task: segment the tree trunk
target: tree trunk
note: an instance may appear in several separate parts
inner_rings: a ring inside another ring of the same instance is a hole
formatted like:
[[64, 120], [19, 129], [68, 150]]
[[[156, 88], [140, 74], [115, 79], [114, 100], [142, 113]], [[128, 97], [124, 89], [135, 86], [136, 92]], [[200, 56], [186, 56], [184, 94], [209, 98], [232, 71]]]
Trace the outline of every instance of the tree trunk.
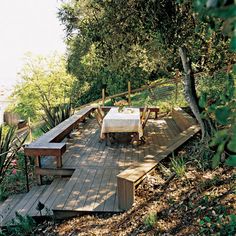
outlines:
[[206, 136], [207, 132], [207, 128], [206, 128], [205, 124], [200, 115], [200, 110], [198, 104], [198, 100], [195, 87], [195, 82], [194, 75], [192, 70], [190, 61], [188, 57], [187, 56], [187, 51], [185, 47], [180, 47], [179, 49], [179, 53], [181, 58], [185, 74], [184, 79], [184, 83], [185, 97], [190, 107], [200, 126], [202, 133], [202, 139]]

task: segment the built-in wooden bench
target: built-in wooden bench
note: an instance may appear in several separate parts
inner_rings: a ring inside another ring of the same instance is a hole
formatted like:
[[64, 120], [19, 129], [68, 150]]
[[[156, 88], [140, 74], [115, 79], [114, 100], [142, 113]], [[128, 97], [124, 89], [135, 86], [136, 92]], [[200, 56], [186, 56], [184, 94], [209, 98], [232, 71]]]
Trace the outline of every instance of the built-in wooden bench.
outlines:
[[157, 164], [157, 162], [153, 161], [151, 162], [147, 162], [141, 163], [135, 166], [133, 166], [125, 170], [119, 174], [117, 176], [117, 185], [118, 203], [119, 209], [123, 210], [127, 210], [131, 208], [135, 200], [135, 187], [145, 178], [147, 174], [154, 170]]
[[[55, 127], [40, 137], [35, 141], [30, 144], [25, 146], [24, 151], [26, 156], [34, 156], [36, 159], [36, 163], [35, 163], [37, 171], [38, 177], [38, 183], [41, 184], [42, 182], [41, 175], [40, 171], [41, 167], [40, 157], [47, 155], [56, 157], [57, 168], [62, 168], [62, 156], [66, 149], [66, 143], [60, 143], [67, 135], [71, 133], [71, 131], [77, 127], [78, 123], [84, 120], [89, 114], [95, 110], [95, 107], [89, 106], [91, 107], [86, 107], [82, 109], [64, 121], [59, 124]], [[45, 170], [41, 172], [45, 174]], [[50, 169], [47, 174], [50, 174]], [[59, 172], [62, 174], [62, 171]], [[68, 173], [68, 171], [65, 172]]]
[[[148, 111], [149, 109], [151, 113], [154, 113], [154, 119], [157, 119], [158, 117], [159, 109], [160, 111], [159, 107], [148, 107]], [[101, 107], [103, 111], [107, 112], [108, 111], [113, 107], [115, 106], [103, 106]], [[135, 108], [139, 108], [141, 112], [144, 110], [144, 107], [132, 107]]]
[[173, 109], [171, 115], [180, 129], [183, 131], [189, 128], [190, 126], [195, 125], [197, 124], [196, 120], [191, 116], [183, 110], [180, 108], [178, 107]]
[[177, 148], [180, 146], [200, 130], [200, 128], [195, 119], [188, 114], [180, 108], [174, 108], [171, 115], [182, 132], [177, 136], [173, 140], [173, 144], [169, 146], [166, 150], [163, 150], [154, 158], [158, 161], [154, 162], [145, 162], [138, 165], [132, 166], [120, 173], [117, 177], [117, 187], [118, 201], [118, 205], [121, 210], [127, 210], [131, 208], [135, 200], [135, 187], [145, 178], [147, 174], [154, 170], [157, 163], [169, 155]]

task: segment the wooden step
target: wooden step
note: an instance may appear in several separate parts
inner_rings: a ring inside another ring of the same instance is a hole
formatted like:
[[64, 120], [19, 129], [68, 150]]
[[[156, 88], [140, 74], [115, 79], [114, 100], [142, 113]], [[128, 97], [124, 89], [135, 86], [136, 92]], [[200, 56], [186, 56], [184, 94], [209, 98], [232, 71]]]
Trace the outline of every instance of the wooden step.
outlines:
[[8, 215], [4, 218], [3, 223], [4, 225], [8, 223], [13, 219], [15, 218], [15, 212], [17, 212], [21, 214], [22, 215], [26, 215], [30, 209], [31, 207], [38, 198], [41, 192], [45, 189], [45, 185], [41, 186], [35, 186], [27, 193], [24, 196], [15, 206], [11, 208]]
[[27, 193], [23, 193], [21, 194], [14, 194], [8, 197], [5, 201], [0, 204], [0, 227], [4, 225], [4, 220], [10, 213], [13, 208], [23, 199], [26, 194]]

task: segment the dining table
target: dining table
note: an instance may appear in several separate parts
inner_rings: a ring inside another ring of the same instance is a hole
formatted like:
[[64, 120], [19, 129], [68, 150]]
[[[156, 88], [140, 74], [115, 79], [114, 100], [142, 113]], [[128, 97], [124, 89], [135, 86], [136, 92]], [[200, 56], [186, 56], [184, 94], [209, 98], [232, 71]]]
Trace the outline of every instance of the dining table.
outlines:
[[101, 132], [101, 136], [100, 134], [101, 139], [106, 139], [109, 134], [112, 133], [131, 133], [135, 134], [135, 138], [137, 141], [143, 136], [143, 132], [140, 115], [140, 109], [138, 108], [133, 108], [125, 107], [121, 108], [117, 107], [112, 107], [109, 111], [105, 116], [102, 123]]

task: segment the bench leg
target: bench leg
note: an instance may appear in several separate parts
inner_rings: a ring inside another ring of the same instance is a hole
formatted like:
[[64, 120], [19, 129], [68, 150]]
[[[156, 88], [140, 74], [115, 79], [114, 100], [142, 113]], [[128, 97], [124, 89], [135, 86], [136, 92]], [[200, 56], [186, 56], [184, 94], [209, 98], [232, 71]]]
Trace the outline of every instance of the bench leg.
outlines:
[[127, 210], [131, 208], [134, 202], [135, 198], [135, 190], [134, 183], [122, 178], [117, 177], [117, 185], [118, 203], [118, 207], [122, 210]]
[[[41, 167], [41, 163], [40, 156], [36, 156], [35, 161], [35, 166], [39, 167], [40, 169]], [[37, 179], [38, 185], [42, 185], [42, 176], [41, 175], [37, 175]]]
[[62, 166], [62, 156], [61, 155], [56, 157], [57, 159], [57, 168], [61, 168]]
[[155, 119], [156, 121], [158, 117], [157, 112], [156, 110], [155, 112]]

